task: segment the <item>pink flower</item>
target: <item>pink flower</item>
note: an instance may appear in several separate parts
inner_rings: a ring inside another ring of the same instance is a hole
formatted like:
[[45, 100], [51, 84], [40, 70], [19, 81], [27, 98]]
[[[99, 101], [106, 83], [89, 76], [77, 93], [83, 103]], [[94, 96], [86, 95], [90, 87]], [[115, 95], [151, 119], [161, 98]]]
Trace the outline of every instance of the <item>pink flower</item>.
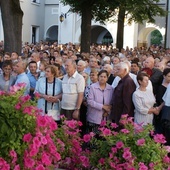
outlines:
[[149, 167], [152, 168], [154, 168], [154, 163], [152, 161], [150, 164], [149, 162]]
[[113, 153], [117, 153], [117, 148], [116, 147], [112, 147], [111, 150]]
[[56, 122], [52, 119], [52, 120], [49, 125], [49, 126], [52, 131], [57, 130], [58, 127]]
[[111, 127], [116, 128], [119, 126], [115, 123], [111, 123]]
[[15, 106], [15, 109], [18, 110], [21, 108], [21, 104], [19, 103], [18, 102]]
[[83, 137], [84, 142], [89, 142], [91, 138], [92, 137], [88, 134], [85, 134]]
[[48, 123], [47, 118], [46, 117], [48, 116], [43, 116], [39, 115], [38, 117], [37, 115], [37, 125], [41, 127], [46, 127]]
[[89, 165], [89, 159], [85, 156], [80, 156], [80, 161], [81, 159], [82, 164], [84, 167], [88, 167]]
[[21, 101], [25, 103], [25, 102], [30, 100], [32, 98], [28, 95], [23, 95], [25, 96], [21, 96], [20, 99]]
[[42, 136], [41, 138], [41, 142], [44, 146], [45, 145], [47, 144], [47, 140], [46, 137]]
[[148, 167], [142, 162], [140, 162], [139, 165], [139, 170], [148, 170]]
[[29, 169], [29, 168], [33, 168], [33, 167], [35, 163], [36, 162], [32, 159], [28, 157], [24, 157], [24, 163], [25, 167]]
[[129, 160], [132, 156], [131, 152], [127, 151], [126, 150], [123, 154], [123, 158], [127, 160]]
[[40, 94], [37, 92], [35, 92], [34, 95], [37, 99], [40, 98]]
[[103, 122], [102, 120], [100, 126], [106, 126], [106, 121], [103, 120]]
[[39, 149], [34, 147], [31, 147], [30, 154], [31, 157], [36, 156], [39, 151]]
[[25, 107], [23, 111], [23, 113], [27, 113], [29, 115], [33, 114], [32, 113], [32, 107], [30, 105], [29, 107]]
[[71, 120], [69, 121], [65, 121], [66, 124], [69, 128], [74, 129], [76, 128], [76, 121], [75, 120]]
[[13, 150], [10, 151], [10, 156], [16, 158], [17, 156], [16, 152]]
[[20, 165], [15, 165], [14, 170], [20, 170]]
[[104, 136], [108, 136], [111, 135], [111, 130], [107, 128], [104, 128], [103, 131], [102, 131]]
[[130, 131], [126, 129], [121, 129], [121, 132], [125, 134], [128, 134]]
[[157, 143], [162, 143], [162, 144], [166, 143], [165, 137], [161, 134], [157, 134], [155, 135], [154, 136], [154, 141]]
[[41, 146], [41, 142], [38, 137], [34, 137], [33, 140], [33, 144], [35, 148], [39, 148]]
[[169, 153], [170, 153], [170, 146], [164, 146], [165, 150]]
[[45, 167], [41, 164], [40, 164], [34, 169], [37, 170], [45, 170]]
[[25, 134], [23, 138], [23, 141], [26, 142], [30, 142], [31, 138], [32, 140], [32, 136], [29, 132], [28, 134]]
[[99, 162], [102, 166], [104, 164], [105, 160], [104, 158], [100, 158]]
[[163, 162], [166, 163], [170, 163], [170, 158], [167, 156], [166, 155], [163, 159]]
[[44, 152], [45, 153], [43, 153], [41, 158], [42, 162], [43, 163], [48, 166], [51, 165], [51, 161], [48, 155]]
[[61, 156], [58, 152], [54, 152], [56, 153], [54, 154], [56, 159], [57, 159], [57, 161], [61, 160]]
[[145, 139], [142, 138], [142, 139], [137, 140], [137, 145], [139, 146], [143, 146], [145, 143]]
[[124, 145], [122, 141], [118, 141], [116, 144], [116, 147], [119, 149], [121, 149]]
[[17, 85], [14, 85], [10, 87], [10, 92], [14, 93], [13, 92], [15, 93], [16, 92], [21, 88]]

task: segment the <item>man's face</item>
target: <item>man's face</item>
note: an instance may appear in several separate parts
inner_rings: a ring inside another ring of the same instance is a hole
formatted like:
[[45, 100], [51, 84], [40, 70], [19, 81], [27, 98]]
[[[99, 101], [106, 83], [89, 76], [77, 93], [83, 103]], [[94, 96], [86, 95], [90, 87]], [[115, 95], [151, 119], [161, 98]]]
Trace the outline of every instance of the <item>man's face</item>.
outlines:
[[11, 55], [11, 60], [13, 60], [13, 61], [18, 59], [18, 56], [14, 51]]
[[5, 54], [4, 57], [4, 61], [9, 60], [11, 60], [11, 57], [9, 55]]
[[78, 61], [77, 68], [78, 73], [79, 72], [83, 72], [85, 67], [84, 67], [83, 63], [79, 62]]
[[31, 61], [36, 61], [37, 63], [37, 58], [35, 53], [34, 52], [31, 56]]
[[67, 73], [67, 74], [71, 74], [74, 73], [75, 67], [74, 69], [74, 65], [70, 62], [72, 61], [66, 61], [65, 65], [65, 69]]
[[138, 68], [137, 64], [133, 63], [132, 65], [131, 63], [131, 71], [135, 73], [139, 71], [139, 66]]
[[24, 72], [23, 66], [21, 62], [19, 62], [16, 64], [15, 71], [17, 74], [22, 74], [20, 73]]
[[35, 63], [30, 63], [29, 65], [29, 69], [32, 74], [35, 74], [37, 69], [37, 64]]

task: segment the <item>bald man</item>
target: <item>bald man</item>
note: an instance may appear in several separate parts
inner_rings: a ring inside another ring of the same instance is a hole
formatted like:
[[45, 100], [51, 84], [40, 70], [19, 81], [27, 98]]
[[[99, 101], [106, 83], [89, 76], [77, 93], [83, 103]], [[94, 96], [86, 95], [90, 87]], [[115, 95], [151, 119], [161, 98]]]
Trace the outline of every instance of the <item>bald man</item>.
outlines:
[[162, 84], [163, 78], [163, 74], [159, 69], [155, 68], [154, 67], [154, 58], [151, 56], [150, 56], [145, 60], [144, 67], [147, 68], [148, 68], [152, 70], [152, 75], [150, 77], [151, 82], [152, 82], [153, 88], [153, 92], [155, 95], [157, 91], [159, 86]]

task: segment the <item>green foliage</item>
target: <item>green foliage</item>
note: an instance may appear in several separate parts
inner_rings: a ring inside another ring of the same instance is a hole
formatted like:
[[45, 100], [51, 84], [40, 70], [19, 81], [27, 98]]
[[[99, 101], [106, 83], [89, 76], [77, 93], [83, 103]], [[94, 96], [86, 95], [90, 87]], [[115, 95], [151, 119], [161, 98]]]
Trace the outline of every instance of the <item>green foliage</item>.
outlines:
[[157, 30], [155, 30], [151, 32], [151, 42], [152, 46], [153, 44], [160, 45], [162, 40], [163, 39], [161, 33]]
[[[14, 150], [16, 151], [18, 155], [22, 155], [25, 149], [26, 145], [22, 140], [24, 134], [29, 132], [33, 132], [33, 131], [35, 127], [35, 117], [32, 115], [28, 115], [30, 114], [23, 113], [24, 108], [34, 107], [32, 106], [36, 104], [34, 103], [28, 97], [28, 100], [22, 100], [25, 98], [20, 98], [23, 94], [24, 90], [19, 90], [15, 95], [11, 94], [7, 94], [1, 95], [0, 100], [0, 157], [2, 157], [8, 160], [10, 159], [9, 155], [9, 151]], [[21, 107], [17, 109], [16, 110], [17, 103], [21, 103]]]
[[[92, 151], [90, 157], [92, 167], [96, 167], [100, 169], [114, 169], [111, 165], [115, 164], [115, 170], [120, 165], [129, 167], [129, 169], [140, 169], [140, 163], [144, 163], [145, 166], [150, 167], [154, 163], [154, 170], [159, 170], [163, 168], [167, 168], [167, 164], [162, 160], [167, 154], [167, 152], [163, 145], [162, 147], [161, 141], [163, 144], [164, 139], [160, 137], [160, 143], [156, 141], [154, 135], [152, 135], [153, 129], [153, 125], [148, 125], [144, 127], [135, 127], [131, 119], [123, 118], [122, 120], [124, 128], [118, 132], [116, 132], [110, 123], [100, 128], [101, 132], [101, 138], [93, 138], [91, 141]], [[129, 156], [124, 156], [128, 151]], [[143, 143], [139, 142], [143, 141]], [[121, 142], [121, 147], [120, 145]]]

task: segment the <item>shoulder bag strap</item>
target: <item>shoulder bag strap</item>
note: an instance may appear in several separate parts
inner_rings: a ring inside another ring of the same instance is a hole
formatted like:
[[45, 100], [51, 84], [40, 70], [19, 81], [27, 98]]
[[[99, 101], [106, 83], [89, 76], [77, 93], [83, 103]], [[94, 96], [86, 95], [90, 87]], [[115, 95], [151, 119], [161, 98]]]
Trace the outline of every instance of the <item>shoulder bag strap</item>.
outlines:
[[[46, 77], [46, 82], [45, 91], [45, 95], [47, 95], [47, 90], [48, 86], [47, 83], [47, 79]], [[47, 101], [45, 99], [45, 112], [47, 115]]]

